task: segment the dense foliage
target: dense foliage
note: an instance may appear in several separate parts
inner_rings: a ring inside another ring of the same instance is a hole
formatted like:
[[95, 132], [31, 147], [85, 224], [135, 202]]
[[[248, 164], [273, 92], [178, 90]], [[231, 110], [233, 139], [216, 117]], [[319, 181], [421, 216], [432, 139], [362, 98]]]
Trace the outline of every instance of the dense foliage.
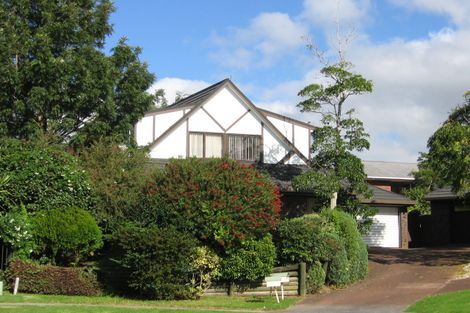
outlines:
[[276, 251], [270, 235], [269, 235], [260, 240], [253, 240], [251, 239], [242, 241], [240, 248], [229, 252], [227, 257], [223, 260], [222, 267], [222, 275], [223, 279], [230, 282], [247, 283], [256, 281], [270, 274], [275, 263]]
[[92, 215], [83, 209], [73, 207], [39, 211], [33, 219], [33, 228], [36, 245], [35, 254], [40, 257], [45, 257], [54, 264], [71, 265], [76, 265], [84, 258], [93, 254], [95, 250], [101, 248], [103, 243], [101, 231]]
[[193, 271], [192, 258], [197, 241], [189, 235], [181, 232], [172, 227], [162, 228], [154, 227], [143, 228], [130, 225], [122, 228], [115, 234], [114, 242], [123, 252], [115, 258], [127, 276], [127, 284], [137, 296], [155, 299], [182, 299], [194, 297], [195, 292], [190, 285]]
[[91, 186], [96, 196], [96, 200], [92, 210], [103, 231], [110, 232], [135, 212], [139, 211], [141, 202], [143, 197], [144, 188], [149, 181], [150, 173], [147, 154], [145, 150], [137, 148], [125, 148], [109, 140], [102, 140], [86, 148], [80, 149], [78, 153], [82, 166], [90, 176]]
[[11, 209], [23, 203], [29, 213], [39, 210], [44, 210], [73, 205], [84, 208], [90, 208], [93, 202], [93, 196], [88, 176], [80, 167], [76, 158], [64, 151], [63, 147], [43, 144], [39, 142], [22, 141], [14, 139], [0, 139], [0, 172], [10, 178], [1, 186], [8, 196], [0, 197], [0, 209], [6, 211]]
[[122, 251], [122, 258], [118, 256], [119, 263], [128, 275], [128, 285], [139, 295], [154, 298], [186, 298], [200, 295], [215, 280], [221, 282], [240, 283], [253, 282], [266, 275], [271, 271], [275, 261], [275, 248], [268, 233], [277, 226], [281, 204], [277, 187], [265, 176], [252, 167], [227, 159], [186, 159], [173, 160], [162, 169], [156, 171], [146, 187], [146, 196], [140, 204], [139, 209], [126, 211], [135, 225], [131, 227], [127, 226], [115, 232], [115, 242]]
[[311, 264], [309, 269], [307, 273], [307, 277], [306, 281], [307, 287], [307, 293], [312, 294], [318, 292], [325, 284], [326, 278], [326, 274], [322, 264], [318, 261], [316, 261], [312, 264]]
[[[278, 256], [282, 263], [289, 263], [306, 262], [311, 276], [311, 289], [319, 289], [318, 281], [322, 279], [331, 285], [345, 285], [364, 278], [367, 274], [367, 260], [368, 256], [366, 246], [361, 237], [354, 219], [347, 213], [336, 210], [324, 209], [321, 214], [315, 214], [282, 221], [279, 227], [277, 238], [278, 250]], [[322, 267], [323, 272], [317, 267]]]
[[[368, 270], [368, 254], [366, 245], [357, 229], [354, 219], [348, 214], [340, 211], [324, 210], [322, 214], [330, 224], [334, 225], [335, 232], [341, 240], [341, 246], [340, 253], [335, 257], [330, 265], [332, 267], [336, 266], [336, 271], [332, 270], [328, 271], [328, 274], [335, 274], [333, 279], [331, 275], [326, 275], [330, 282], [336, 285], [343, 285], [351, 283], [366, 277]], [[342, 253], [343, 249], [345, 253]]]
[[24, 206], [21, 205], [16, 207], [9, 211], [0, 213], [0, 239], [2, 244], [5, 245], [11, 249], [13, 253], [10, 257], [14, 257], [22, 259], [27, 259], [30, 255], [35, 247], [33, 237], [33, 233], [30, 218]]
[[435, 188], [445, 186], [449, 187], [461, 197], [470, 190], [470, 164], [467, 157], [470, 153], [470, 91], [464, 95], [465, 100], [464, 104], [455, 108], [443, 124], [428, 140], [428, 153], [421, 153], [418, 165], [418, 171], [414, 172], [415, 182], [415, 186], [405, 190], [405, 195], [411, 199], [416, 203], [407, 210], [411, 211], [416, 211], [422, 214], [430, 214], [431, 210], [429, 202], [424, 197]]
[[16, 277], [20, 277], [19, 293], [45, 294], [74, 295], [93, 296], [101, 294], [102, 290], [94, 272], [88, 269], [80, 267], [62, 267], [47, 265], [40, 265], [34, 262], [15, 259], [10, 262], [8, 269], [5, 274], [8, 284], [9, 290], [13, 289], [14, 281]]
[[433, 187], [438, 181], [438, 180], [434, 172], [427, 163], [422, 160], [418, 164], [418, 171], [412, 172], [415, 179], [415, 184], [411, 187], [404, 190], [404, 194], [409, 198], [415, 201], [415, 204], [409, 207], [408, 208], [408, 212], [419, 212], [420, 214], [427, 215], [431, 213], [431, 209], [430, 204], [425, 198], [428, 193], [432, 191]]
[[173, 160], [161, 171], [156, 174], [153, 181], [148, 187], [147, 208], [139, 212], [135, 219], [144, 224], [156, 224], [162, 226], [173, 225], [182, 231], [193, 235], [203, 243], [216, 250], [219, 255], [223, 254], [225, 250], [239, 246], [242, 241], [250, 239], [260, 239], [276, 227], [278, 222], [281, 203], [278, 189], [269, 178], [261, 173], [251, 166], [241, 164], [235, 161], [227, 159], [186, 159], [182, 160]]
[[462, 196], [470, 190], [470, 91], [465, 94], [465, 103], [454, 110], [443, 124], [430, 138], [428, 142], [428, 153], [422, 155], [420, 163], [434, 172], [436, 181], [439, 185], [447, 185], [452, 187], [453, 191]]
[[42, 132], [56, 142], [66, 142], [78, 144], [86, 143], [103, 136], [113, 136], [121, 142], [127, 142], [134, 125], [152, 105], [154, 96], [146, 92], [154, 80], [154, 75], [148, 72], [147, 65], [139, 61], [140, 49], [128, 46], [123, 38], [112, 50], [109, 56], [103, 50], [105, 38], [112, 33], [112, 26], [109, 22], [109, 15], [114, 9], [110, 0], [57, 1], [53, 0], [34, 1], [24, 0], [0, 2], [0, 77], [0, 134], [17, 138], [31, 138]]

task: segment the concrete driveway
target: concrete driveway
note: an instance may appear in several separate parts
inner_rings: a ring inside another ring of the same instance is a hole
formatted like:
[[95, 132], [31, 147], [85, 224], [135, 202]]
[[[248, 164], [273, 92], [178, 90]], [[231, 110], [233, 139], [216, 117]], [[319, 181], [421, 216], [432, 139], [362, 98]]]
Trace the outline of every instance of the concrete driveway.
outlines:
[[380, 248], [374, 248], [369, 251], [369, 275], [367, 279], [345, 289], [335, 290], [328, 293], [308, 296], [298, 305], [288, 310], [288, 312], [331, 313], [373, 313], [390, 313], [401, 312], [410, 304], [427, 295], [457, 290], [470, 289], [470, 278], [456, 280], [456, 275], [462, 272], [463, 265], [470, 263], [470, 247], [448, 247], [444, 248], [421, 248], [405, 250]]

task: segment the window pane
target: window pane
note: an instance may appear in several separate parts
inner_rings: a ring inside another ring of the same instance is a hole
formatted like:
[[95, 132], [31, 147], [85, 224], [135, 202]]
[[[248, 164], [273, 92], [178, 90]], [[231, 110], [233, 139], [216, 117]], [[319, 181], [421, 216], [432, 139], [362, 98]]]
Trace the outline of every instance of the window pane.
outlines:
[[258, 136], [229, 135], [229, 157], [233, 159], [237, 160], [256, 161], [259, 157], [260, 149], [259, 145], [260, 143], [260, 137]]
[[206, 158], [217, 157], [222, 157], [222, 136], [218, 135], [210, 135], [206, 134], [205, 137], [206, 142], [205, 151], [205, 156]]
[[195, 157], [202, 158], [203, 156], [203, 134], [190, 134], [189, 137], [190, 140], [189, 145], [189, 156], [191, 157]]

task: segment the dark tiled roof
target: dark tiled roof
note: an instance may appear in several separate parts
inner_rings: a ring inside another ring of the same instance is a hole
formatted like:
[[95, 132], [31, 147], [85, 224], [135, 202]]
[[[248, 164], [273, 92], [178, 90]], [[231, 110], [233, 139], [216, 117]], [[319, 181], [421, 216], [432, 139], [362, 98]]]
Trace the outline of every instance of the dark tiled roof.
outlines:
[[229, 81], [229, 79], [225, 79], [208, 87], [199, 91], [180, 100], [164, 108], [158, 108], [149, 112], [154, 112], [159, 111], [159, 112], [171, 109], [187, 107], [193, 107], [198, 105], [204, 102], [218, 91], [225, 83]]
[[392, 178], [399, 179], [414, 179], [413, 175], [410, 173], [417, 170], [417, 163], [396, 162], [376, 161], [363, 161], [364, 166], [364, 170], [368, 177], [372, 179], [388, 179]]
[[369, 189], [371, 190], [373, 195], [371, 199], [363, 199], [362, 202], [364, 203], [377, 204], [400, 205], [413, 205], [414, 201], [400, 194], [384, 190], [373, 185], [369, 185]]
[[[276, 184], [278, 184], [283, 192], [296, 192], [292, 185], [292, 180], [297, 176], [307, 172], [311, 169], [307, 165], [265, 164], [258, 164], [257, 168], [265, 171], [270, 175]], [[370, 184], [369, 187], [372, 192], [372, 198], [362, 200], [362, 203], [395, 205], [413, 205], [415, 202], [400, 194], [384, 190]]]
[[438, 200], [455, 199], [459, 197], [452, 191], [450, 187], [445, 187], [443, 188], [439, 188], [433, 191], [426, 195], [425, 199], [430, 201], [433, 200]]
[[257, 164], [257, 168], [268, 173], [276, 184], [280, 187], [282, 191], [287, 192], [293, 192], [295, 191], [292, 185], [292, 181], [295, 177], [304, 173], [310, 170], [309, 166], [303, 165], [276, 164], [267, 164], [261, 163]]

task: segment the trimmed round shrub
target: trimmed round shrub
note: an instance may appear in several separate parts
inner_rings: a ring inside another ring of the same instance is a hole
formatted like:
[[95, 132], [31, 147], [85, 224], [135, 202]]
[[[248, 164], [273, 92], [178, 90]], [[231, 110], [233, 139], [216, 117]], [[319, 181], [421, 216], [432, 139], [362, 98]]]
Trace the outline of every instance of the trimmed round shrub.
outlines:
[[28, 212], [51, 209], [73, 205], [87, 209], [92, 206], [93, 198], [88, 176], [80, 167], [76, 158], [64, 151], [63, 146], [54, 146], [13, 139], [0, 139], [0, 173], [10, 178], [1, 186], [7, 196], [0, 197], [0, 209], [8, 210], [15, 206], [24, 204]]
[[339, 286], [343, 286], [353, 282], [351, 279], [351, 272], [350, 263], [348, 259], [348, 255], [346, 253], [345, 249], [341, 249], [331, 261], [329, 265], [326, 277], [329, 284]]
[[185, 299], [195, 297], [195, 292], [190, 283], [193, 271], [192, 257], [197, 246], [197, 241], [189, 235], [181, 232], [172, 227], [163, 228], [153, 227], [144, 228], [128, 225], [115, 232], [113, 241], [122, 251], [116, 258], [117, 263], [121, 266], [121, 274], [125, 276], [128, 286], [134, 295], [145, 298], [154, 299]]
[[77, 265], [80, 261], [88, 256], [92, 255], [94, 251], [102, 247], [103, 243], [102, 238], [102, 234], [95, 220], [91, 214], [83, 209], [74, 207], [63, 208], [39, 211], [32, 220], [34, 234], [36, 246], [35, 254], [40, 257], [46, 257], [54, 264], [71, 265]]
[[278, 257], [281, 263], [288, 264], [303, 262], [308, 264], [312, 264], [316, 261], [325, 262], [330, 262], [340, 248], [342, 249], [340, 239], [334, 230], [334, 227], [322, 216], [318, 214], [311, 214], [296, 218], [283, 220], [279, 225], [277, 233]]
[[326, 275], [325, 271], [322, 265], [319, 261], [316, 261], [312, 264], [311, 264], [307, 273], [307, 278], [306, 282], [307, 286], [307, 292], [312, 294], [317, 292], [318, 291], [325, 285]]
[[202, 242], [217, 251], [218, 255], [223, 255], [226, 250], [239, 246], [242, 241], [249, 239], [261, 239], [278, 225], [281, 203], [278, 189], [268, 176], [263, 174], [251, 166], [227, 159], [191, 159], [173, 160], [162, 170], [156, 173], [152, 183], [148, 185], [146, 209], [139, 211], [135, 219], [143, 224], [154, 224], [163, 226], [172, 225], [184, 232], [191, 233]]
[[278, 255], [281, 263], [286, 264], [305, 262], [311, 267], [318, 262], [326, 265], [326, 281], [333, 285], [346, 285], [366, 277], [368, 269], [368, 255], [366, 247], [358, 230], [356, 222], [352, 216], [342, 211], [328, 209], [324, 209], [321, 214], [312, 214], [297, 218], [284, 220], [280, 223], [277, 234]]
[[354, 218], [349, 214], [342, 211], [325, 209], [321, 214], [330, 223], [334, 226], [335, 232], [341, 240], [343, 249], [339, 250], [335, 257], [331, 262], [328, 274], [328, 278], [331, 283], [339, 285], [343, 285], [351, 283], [364, 278], [367, 276], [368, 268], [368, 255], [366, 246], [357, 228], [357, 225]]
[[322, 217], [316, 214], [310, 214], [301, 217], [283, 220], [279, 225], [277, 233], [278, 251], [278, 257], [281, 262], [285, 264], [304, 262], [311, 264], [319, 259], [318, 248], [322, 234], [324, 222], [323, 223]]
[[228, 253], [222, 264], [222, 278], [227, 281], [241, 283], [248, 283], [256, 281], [270, 274], [275, 263], [275, 258], [276, 252], [275, 247], [272, 241], [271, 235], [267, 235], [261, 240], [254, 240], [252, 239], [241, 242], [241, 247]]
[[91, 269], [82, 267], [63, 267], [48, 265], [40, 265], [34, 262], [15, 259], [10, 262], [5, 274], [10, 290], [13, 290], [14, 281], [16, 277], [20, 277], [19, 292], [38, 294], [77, 295], [90, 296], [100, 295], [102, 291], [95, 274]]

